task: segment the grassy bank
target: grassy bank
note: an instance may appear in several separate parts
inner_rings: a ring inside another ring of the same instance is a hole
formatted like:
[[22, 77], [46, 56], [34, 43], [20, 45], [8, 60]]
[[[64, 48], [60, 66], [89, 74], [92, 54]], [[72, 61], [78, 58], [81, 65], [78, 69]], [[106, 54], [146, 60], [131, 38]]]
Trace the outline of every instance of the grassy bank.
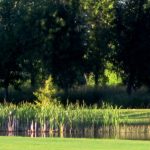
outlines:
[[39, 138], [31, 138], [13, 137], [0, 137], [0, 149], [5, 150], [19, 150], [23, 148], [25, 150], [44, 150], [42, 149], [49, 150], [51, 149], [56, 150], [99, 150], [142, 150], [147, 150], [150, 146], [150, 142], [146, 141], [141, 141], [115, 140], [105, 140], [101, 139], [97, 140], [91, 139], [71, 139], [45, 138], [47, 139]]

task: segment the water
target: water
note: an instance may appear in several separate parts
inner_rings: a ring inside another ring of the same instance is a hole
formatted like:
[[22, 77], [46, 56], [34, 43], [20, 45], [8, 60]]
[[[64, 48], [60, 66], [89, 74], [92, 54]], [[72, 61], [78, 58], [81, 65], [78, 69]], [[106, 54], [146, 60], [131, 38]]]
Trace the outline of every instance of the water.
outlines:
[[55, 132], [51, 133], [47, 132], [0, 132], [0, 136], [15, 136], [32, 137], [56, 137], [79, 138], [96, 138], [101, 139], [99, 138], [108, 139], [118, 139], [135, 140], [150, 140], [150, 126], [133, 126], [129, 125], [131, 126], [123, 126], [118, 128], [120, 129], [115, 130], [115, 131], [109, 128], [109, 130], [107, 130], [101, 127], [95, 131], [91, 130], [93, 129], [75, 130], [68, 133], [66, 132], [61, 133]]

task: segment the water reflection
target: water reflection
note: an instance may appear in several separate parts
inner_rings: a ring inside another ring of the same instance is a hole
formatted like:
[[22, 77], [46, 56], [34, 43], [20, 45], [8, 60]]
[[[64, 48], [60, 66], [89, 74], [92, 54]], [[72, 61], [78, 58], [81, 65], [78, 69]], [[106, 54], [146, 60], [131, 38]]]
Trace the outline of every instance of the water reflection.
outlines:
[[137, 140], [150, 140], [150, 130], [149, 126], [126, 126], [122, 127], [124, 126], [120, 127], [116, 130], [115, 131], [110, 129], [108, 130], [103, 129], [105, 128], [100, 128], [95, 131], [89, 129], [75, 130], [70, 132], [66, 132], [60, 133], [56, 132], [50, 133], [52, 132], [0, 132], [0, 136], [18, 136], [33, 137], [31, 138], [38, 137], [59, 137], [76, 138], [103, 138], [120, 139]]

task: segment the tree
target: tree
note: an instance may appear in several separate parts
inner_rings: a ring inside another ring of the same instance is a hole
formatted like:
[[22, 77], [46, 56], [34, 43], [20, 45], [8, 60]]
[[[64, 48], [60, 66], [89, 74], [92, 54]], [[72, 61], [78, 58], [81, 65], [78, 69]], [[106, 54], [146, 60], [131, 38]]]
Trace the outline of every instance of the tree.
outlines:
[[83, 41], [84, 31], [82, 28], [82, 22], [85, 20], [82, 20], [82, 14], [80, 14], [80, 2], [81, 1], [77, 0], [76, 1], [72, 0], [70, 3], [66, 1], [65, 3], [61, 2], [57, 3], [57, 9], [58, 9], [56, 17], [57, 24], [56, 24], [53, 35], [53, 50], [51, 54], [51, 58], [50, 67], [51, 65], [50, 71], [52, 75], [53, 79], [53, 80], [59, 87], [64, 89], [66, 91], [70, 88], [74, 86], [76, 84], [80, 84], [80, 77], [83, 76], [83, 64], [84, 50], [84, 46]]
[[111, 37], [111, 33], [110, 31], [112, 26], [112, 22], [114, 17], [113, 9], [113, 5], [114, 1], [108, 1], [104, 0], [100, 1], [87, 0], [83, 2], [83, 10], [87, 16], [87, 20], [86, 18], [87, 24], [86, 23], [87, 29], [87, 43], [88, 43], [87, 47], [87, 51], [85, 59], [86, 59], [86, 63], [87, 67], [86, 72], [89, 73], [93, 73], [94, 77], [95, 84], [96, 86], [99, 85], [99, 79], [100, 77], [103, 81], [101, 83], [106, 79], [105, 73], [106, 65], [111, 48], [110, 47]]
[[148, 1], [138, 0], [127, 0], [123, 2], [117, 0], [116, 9], [116, 36], [117, 42], [116, 46], [117, 50], [116, 59], [119, 67], [121, 71], [120, 72], [124, 80], [125, 84], [127, 84], [127, 91], [130, 95], [132, 91], [132, 90], [137, 88], [144, 84], [145, 85], [146, 84], [150, 85], [149, 83], [150, 69], [149, 65], [150, 55], [149, 45], [150, 39], [149, 35], [150, 31], [148, 26], [150, 25], [149, 16], [150, 9], [146, 8]]
[[16, 34], [17, 34], [15, 29], [16, 27], [16, 22], [19, 18], [18, 19], [19, 16], [17, 12], [17, 0], [2, 0], [4, 1], [0, 1], [0, 34], [0, 58], [0, 82], [0, 86], [4, 88], [5, 90], [5, 94], [4, 99], [7, 100], [8, 96], [8, 88], [10, 84], [12, 84], [16, 87], [19, 83], [20, 79], [22, 79], [22, 75], [21, 68], [19, 62], [19, 58], [21, 50], [21, 48], [19, 44], [17, 43], [18, 39], [17, 40]]
[[[51, 5], [52, 1], [44, 1], [41, 6], [41, 1], [35, 0], [37, 1], [31, 0], [27, 1], [23, 0], [2, 0], [0, 3], [0, 33], [1, 31], [0, 38], [1, 43], [0, 48], [1, 51], [0, 54], [1, 61], [0, 64], [1, 71], [0, 76], [1, 86], [5, 88], [5, 99], [9, 98], [8, 97], [8, 89], [9, 85], [13, 85], [13, 86], [17, 87], [24, 81], [31, 78], [31, 85], [35, 87], [37, 77], [42, 76], [44, 68], [42, 59], [43, 57], [43, 51], [45, 51], [45, 46], [49, 42], [44, 42], [48, 39], [49, 33], [49, 28], [45, 28], [45, 20], [48, 21], [49, 17], [49, 13], [54, 9], [47, 10], [52, 7]], [[52, 12], [50, 15], [53, 15]]]
[[46, 71], [50, 68], [49, 63], [50, 61], [51, 63], [51, 55], [52, 49], [53, 35], [55, 30], [57, 30], [57, 24], [58, 19], [56, 15], [57, 11], [57, 6], [56, 1], [48, 0], [40, 1], [42, 0], [31, 0], [27, 1], [25, 0], [21, 0], [19, 4], [17, 5], [20, 5], [20, 9], [18, 10], [20, 15], [19, 20], [17, 20], [17, 34], [19, 41], [17, 42], [21, 45], [22, 49], [22, 53], [20, 57], [20, 62], [22, 70], [27, 81], [27, 79], [31, 81], [31, 85], [34, 89], [35, 88], [40, 84], [44, 83], [44, 81], [49, 75], [50, 74]]

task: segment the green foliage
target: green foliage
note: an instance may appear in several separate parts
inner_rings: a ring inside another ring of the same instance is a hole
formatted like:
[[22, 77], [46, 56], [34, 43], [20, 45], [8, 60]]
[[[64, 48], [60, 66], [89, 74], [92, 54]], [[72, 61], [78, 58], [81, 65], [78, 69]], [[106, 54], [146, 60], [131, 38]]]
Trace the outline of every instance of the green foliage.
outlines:
[[[113, 65], [111, 63], [107, 63], [106, 66], [106, 67], [104, 71], [104, 75], [103, 77], [99, 77], [99, 78], [98, 80], [100, 84], [101, 82], [101, 86], [107, 86], [105, 85], [112, 86], [116, 86], [120, 84], [122, 84], [122, 80], [120, 75], [118, 74], [117, 73], [114, 69], [113, 71]], [[93, 86], [95, 85], [94, 80], [94, 75], [95, 74], [91, 73], [87, 75], [86, 76], [86, 81], [88, 86]]]
[[[113, 13], [114, 15], [113, 7], [114, 1], [105, 1], [107, 0], [97, 1], [87, 0], [81, 3], [83, 3], [83, 10], [87, 15], [86, 21], [87, 31], [87, 48], [85, 58], [86, 65], [87, 67], [85, 69], [86, 73], [91, 74], [93, 74], [95, 85], [103, 85], [104, 82], [103, 82], [106, 78], [105, 74], [106, 64], [108, 57], [110, 53], [110, 46], [109, 48], [111, 36], [110, 31], [112, 24], [113, 18], [114, 20]], [[101, 78], [100, 80], [98, 79]]]
[[[124, 1], [116, 0], [83, 0], [43, 0], [1, 0], [0, 3], [0, 83], [0, 87], [4, 88], [4, 99], [7, 100], [9, 87], [14, 86], [15, 89], [19, 89], [24, 82], [30, 81], [33, 90], [42, 85], [47, 78], [51, 75], [52, 78], [45, 83], [45, 87], [38, 90], [35, 94], [41, 102], [46, 101], [46, 103], [53, 101], [52, 95], [57, 93], [55, 92], [51, 84], [47, 82], [52, 82], [66, 92], [67, 98], [69, 98], [68, 94], [70, 88], [76, 88], [81, 85], [96, 85], [95, 98], [90, 101], [98, 102], [104, 94], [98, 95], [98, 85], [102, 86], [107, 85], [116, 85], [123, 82], [127, 87], [129, 95], [132, 89], [136, 89], [143, 85], [150, 86], [150, 55], [149, 51], [150, 43], [150, 28], [149, 30], [150, 22], [150, 0], [128, 0]], [[119, 77], [117, 80], [117, 74]]]
[[37, 104], [42, 105], [48, 105], [52, 103], [54, 103], [57, 101], [52, 97], [56, 94], [57, 90], [56, 87], [53, 85], [52, 78], [50, 75], [49, 78], [45, 81], [44, 86], [39, 88], [35, 93], [34, 91], [34, 94], [36, 97], [38, 101], [36, 101]]
[[113, 70], [113, 65], [109, 63], [107, 63], [107, 66], [105, 70], [105, 75], [107, 79], [106, 84], [110, 86], [114, 86], [117, 85], [122, 84], [122, 80], [120, 75], [116, 74], [118, 73]]
[[149, 31], [150, 19], [150, 9], [144, 7], [146, 6], [148, 1], [146, 0], [132, 0], [128, 1], [124, 1], [126, 2], [122, 3], [119, 1], [117, 1], [116, 8], [116, 16], [115, 23], [116, 31], [115, 30], [116, 37], [116, 48], [117, 50], [115, 59], [117, 63], [116, 63], [124, 82], [127, 86], [127, 90], [130, 95], [131, 91], [138, 88], [142, 85], [149, 85], [149, 81], [150, 81], [149, 77], [150, 71], [149, 65], [150, 55], [149, 50], [150, 44], [149, 46], [150, 40], [149, 36], [150, 30]]
[[0, 59], [1, 59], [0, 66], [0, 86], [4, 88], [5, 88], [5, 95], [4, 97], [6, 101], [8, 97], [8, 88], [10, 84], [14, 85], [16, 88], [20, 84], [23, 79], [23, 75], [21, 69], [20, 62], [19, 64], [19, 59], [21, 51], [19, 43], [17, 42], [18, 40], [18, 34], [16, 29], [18, 24], [18, 19], [20, 19], [20, 17], [18, 13], [17, 12], [19, 8], [19, 5], [17, 5], [17, 0], [4, 0], [0, 1], [0, 34]]
[[69, 89], [75, 85], [82, 84], [80, 80], [81, 79], [82, 81], [83, 75], [83, 58], [85, 53], [84, 48], [84, 43], [83, 45], [84, 39], [83, 40], [84, 34], [84, 30], [83, 26], [84, 24], [84, 20], [83, 15], [80, 10], [80, 0], [76, 0], [75, 2], [74, 0], [69, 2], [63, 3], [62, 2], [58, 3], [58, 8], [57, 13], [58, 21], [62, 23], [57, 25], [57, 29], [53, 35], [54, 36], [53, 41], [53, 48], [51, 54], [50, 68], [49, 70], [52, 75], [54, 81], [59, 87], [64, 89], [65, 90]]

